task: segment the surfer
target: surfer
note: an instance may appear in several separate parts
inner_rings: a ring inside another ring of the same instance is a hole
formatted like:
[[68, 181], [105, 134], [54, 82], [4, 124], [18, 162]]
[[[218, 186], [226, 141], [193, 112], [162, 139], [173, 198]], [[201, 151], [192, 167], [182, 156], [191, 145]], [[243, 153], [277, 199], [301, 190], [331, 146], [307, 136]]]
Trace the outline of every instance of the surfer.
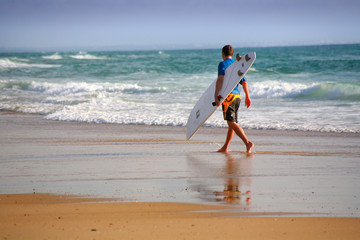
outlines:
[[[223, 102], [222, 107], [224, 115], [224, 120], [226, 120], [228, 125], [228, 130], [226, 140], [224, 144], [217, 152], [228, 152], [228, 147], [233, 138], [235, 132], [245, 144], [247, 153], [250, 153], [254, 145], [247, 137], [244, 131], [237, 123], [237, 112], [241, 101], [240, 96], [240, 92], [238, 88], [239, 84], [241, 84], [246, 96], [245, 100], [245, 104], [248, 109], [251, 104], [250, 96], [249, 95], [247, 82], [245, 77], [243, 77], [238, 84], [234, 89], [226, 98]], [[219, 63], [218, 70], [218, 76], [216, 84], [215, 93], [215, 102], [217, 106], [220, 106], [220, 102], [221, 96], [218, 95], [222, 87], [224, 77], [225, 73], [225, 69], [231, 65], [234, 61], [232, 58], [234, 51], [232, 45], [227, 45], [222, 48], [222, 55], [223, 61]]]

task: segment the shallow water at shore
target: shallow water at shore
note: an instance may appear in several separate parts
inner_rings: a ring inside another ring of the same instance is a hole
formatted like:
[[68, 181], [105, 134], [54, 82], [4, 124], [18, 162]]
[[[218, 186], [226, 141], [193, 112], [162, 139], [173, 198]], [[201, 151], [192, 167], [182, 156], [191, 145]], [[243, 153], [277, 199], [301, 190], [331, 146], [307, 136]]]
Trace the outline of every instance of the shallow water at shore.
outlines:
[[360, 178], [360, 165], [359, 134], [302, 132], [294, 131], [270, 131], [246, 130], [247, 135], [255, 143], [254, 154], [246, 154], [243, 144], [237, 139], [229, 146], [231, 151], [227, 154], [216, 153], [225, 137], [226, 128], [202, 128], [190, 142], [184, 142], [185, 129], [181, 127], [150, 126], [61, 122], [43, 120], [41, 116], [19, 114], [9, 115], [1, 113], [0, 118], [0, 183], [0, 193], [47, 193], [83, 195], [114, 198], [120, 201], [205, 203], [236, 206], [236, 212], [276, 212], [315, 216], [333, 216], [360, 217], [359, 207], [360, 189], [358, 185]]

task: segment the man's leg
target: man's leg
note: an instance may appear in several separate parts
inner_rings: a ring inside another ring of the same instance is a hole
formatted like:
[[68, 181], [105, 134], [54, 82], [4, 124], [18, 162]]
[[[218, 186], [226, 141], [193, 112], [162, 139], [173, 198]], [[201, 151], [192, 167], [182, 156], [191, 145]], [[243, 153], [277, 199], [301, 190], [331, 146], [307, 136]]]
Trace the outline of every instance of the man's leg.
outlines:
[[252, 148], [253, 148], [254, 144], [248, 140], [248, 139], [245, 133], [241, 127], [235, 122], [227, 121], [229, 127], [229, 131], [231, 128], [242, 140], [246, 146], [247, 152], [250, 153]]
[[218, 152], [224, 152], [224, 153], [228, 152], [228, 147], [233, 137], [235, 132], [234, 131], [233, 129], [229, 127], [228, 130], [226, 140], [222, 148], [219, 149]]

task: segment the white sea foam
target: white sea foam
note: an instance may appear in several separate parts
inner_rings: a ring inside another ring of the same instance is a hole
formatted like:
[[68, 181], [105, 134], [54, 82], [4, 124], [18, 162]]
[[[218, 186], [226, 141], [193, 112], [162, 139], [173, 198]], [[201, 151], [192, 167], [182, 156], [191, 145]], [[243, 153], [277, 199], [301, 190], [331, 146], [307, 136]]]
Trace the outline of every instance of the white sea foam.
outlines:
[[282, 98], [295, 97], [300, 95], [304, 90], [309, 89], [319, 84], [314, 83], [310, 84], [310, 86], [305, 84], [299, 83], [293, 83], [278, 81], [266, 81], [262, 82], [256, 82], [251, 84], [249, 90], [252, 98]]
[[69, 82], [62, 84], [58, 83], [36, 82], [33, 81], [30, 86], [29, 89], [33, 91], [37, 91], [42, 92], [48, 95], [55, 96], [62, 96], [72, 94], [93, 94], [97, 92], [102, 91], [104, 88], [100, 85], [95, 84], [91, 84], [84, 82]]
[[360, 86], [356, 84], [348, 83], [342, 83], [326, 82], [306, 84], [302, 83], [292, 83], [280, 81], [265, 81], [263, 82], [255, 82], [250, 85], [249, 90], [251, 97], [256, 98], [267, 98], [265, 99], [274, 98], [307, 98], [329, 100], [360, 100]]
[[23, 62], [28, 62], [31, 60], [24, 58], [14, 57], [9, 59], [12, 59], [10, 60]]
[[[0, 80], [0, 90], [6, 95], [8, 90], [14, 93], [1, 98], [0, 109], [14, 110], [23, 112], [44, 114], [46, 119], [61, 121], [71, 121], [105, 123], [136, 124], [154, 125], [185, 126], [187, 118], [201, 91], [180, 91], [177, 86], [145, 86], [138, 83], [124, 82], [106, 83], [96, 82], [50, 82], [28, 81], [24, 79], [23, 81], [14, 81]], [[253, 100], [251, 108], [247, 109], [242, 104], [240, 108], [241, 115], [239, 122], [243, 128], [262, 129], [271, 129], [340, 132], [360, 132], [359, 120], [360, 104], [355, 102], [345, 102], [339, 107], [340, 102], [334, 101], [334, 105], [329, 105], [327, 101], [316, 101], [316, 107], [313, 101], [296, 101], [296, 98], [316, 96], [320, 93], [327, 92], [333, 97], [332, 89], [341, 88], [330, 83], [310, 84], [285, 83], [278, 81], [251, 83], [251, 96]], [[206, 122], [205, 126], [226, 127], [226, 123], [222, 120], [222, 114], [219, 110]], [[349, 90], [357, 88], [348, 86]], [[327, 94], [325, 100], [329, 99]]]
[[[104, 123], [135, 124], [179, 126], [185, 126], [189, 114], [196, 100], [193, 92], [178, 94], [174, 93], [176, 88], [172, 89], [161, 87], [149, 86], [142, 86], [137, 83], [106, 83], [72, 82], [57, 83], [33, 81], [29, 83], [25, 82], [14, 82], [2, 81], [3, 89], [17, 89], [18, 97], [10, 95], [6, 98], [1, 98], [0, 109], [14, 110], [23, 112], [44, 114], [46, 119], [61, 121], [70, 121]], [[275, 84], [279, 89], [267, 87], [269, 83], [252, 84], [259, 88], [257, 97], [253, 97], [253, 103], [251, 108], [247, 109], [242, 104], [240, 108], [241, 115], [239, 122], [243, 128], [260, 129], [271, 129], [340, 132], [360, 132], [360, 126], [355, 124], [359, 118], [356, 113], [360, 111], [360, 104], [352, 103], [342, 107], [330, 106], [326, 103], [317, 102], [315, 108], [312, 101], [288, 101], [286, 97], [320, 87], [318, 85], [306, 87], [301, 84], [287, 84], [279, 83]], [[222, 120], [222, 114], [219, 110], [206, 122], [205, 126], [226, 127], [226, 123]], [[353, 125], [349, 125], [348, 121], [344, 121], [344, 117], [352, 119]], [[335, 111], [341, 117], [333, 116]]]
[[[46, 116], [47, 119], [61, 121], [72, 121], [102, 123], [134, 124], [151, 125], [185, 126], [191, 105], [181, 105], [177, 104], [163, 105], [159, 103], [147, 102], [125, 101], [111, 97], [99, 97], [90, 101], [75, 105], [65, 107], [57, 111]], [[246, 129], [267, 129], [290, 130], [315, 131], [332, 132], [355, 132], [360, 133], [359, 124], [350, 126], [340, 119], [333, 120], [333, 124], [328, 124], [327, 119], [332, 117], [332, 112], [327, 113], [321, 112], [316, 114], [316, 109], [305, 108], [295, 109], [280, 106], [276, 108], [270, 107], [271, 111], [260, 111], [256, 109], [257, 102], [255, 99], [253, 109], [249, 110], [242, 106], [240, 110], [242, 115], [239, 120], [239, 124]], [[226, 123], [223, 121], [221, 110], [214, 113], [204, 126], [219, 127], [226, 127]], [[315, 115], [319, 120], [316, 122], [312, 121]], [[268, 105], [274, 105], [272, 102]], [[304, 113], [307, 109], [308, 113]], [[340, 110], [339, 114], [343, 114]]]
[[130, 96], [137, 96], [147, 94], [159, 94], [166, 93], [167, 89], [166, 87], [146, 86], [141, 86], [136, 83], [99, 83], [77, 82], [56, 83], [40, 82], [32, 81], [29, 87], [29, 90], [41, 92], [47, 95], [52, 96], [63, 96], [73, 94], [94, 95], [98, 94], [102, 92], [107, 93], [122, 94], [126, 94]]
[[61, 67], [61, 65], [42, 64], [31, 64], [22, 62], [14, 61], [8, 58], [4, 58], [6, 59], [0, 59], [0, 69], [17, 68], [30, 68], [34, 67], [39, 68], [48, 68]]
[[97, 56], [91, 55], [85, 52], [80, 52], [76, 55], [71, 55], [70, 57], [75, 59], [88, 60], [103, 60], [108, 58], [104, 56]]
[[62, 56], [57, 53], [54, 54], [49, 56], [43, 56], [42, 58], [46, 59], [55, 60], [59, 60], [63, 58]]
[[182, 109], [177, 107], [176, 104], [168, 106], [150, 102], [127, 101], [125, 100], [107, 96], [108, 97], [102, 96], [87, 102], [71, 106], [67, 106], [60, 110], [46, 116], [46, 118], [51, 120], [68, 121], [93, 122], [98, 123], [108, 123], [131, 124], [159, 125], [178, 126], [183, 126], [186, 124], [187, 114], [180, 114], [186, 112]]

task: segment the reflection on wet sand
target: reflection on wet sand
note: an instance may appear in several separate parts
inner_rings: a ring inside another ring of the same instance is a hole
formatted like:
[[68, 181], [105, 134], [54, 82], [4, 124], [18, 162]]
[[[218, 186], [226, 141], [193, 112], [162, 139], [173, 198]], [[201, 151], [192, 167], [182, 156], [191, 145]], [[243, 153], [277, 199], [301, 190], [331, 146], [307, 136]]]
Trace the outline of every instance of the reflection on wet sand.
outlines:
[[240, 205], [244, 207], [244, 210], [250, 210], [249, 208], [252, 200], [251, 183], [252, 182], [251, 175], [251, 164], [254, 154], [236, 154], [228, 153], [224, 154], [220, 153], [209, 153], [211, 154], [192, 155], [188, 155], [188, 161], [192, 168], [195, 176], [191, 182], [190, 185], [193, 191], [197, 191], [199, 194], [199, 198], [211, 202], [221, 202]]
[[[241, 172], [241, 168], [239, 166], [243, 161], [237, 161], [231, 154], [227, 153], [225, 155], [227, 159], [225, 169], [226, 176], [225, 174], [226, 181], [223, 191], [215, 191], [214, 193], [216, 197], [216, 201], [220, 202], [223, 201], [229, 203], [242, 204], [244, 200], [249, 207], [251, 203], [251, 189], [240, 189], [242, 186], [240, 182], [240, 177], [242, 176]], [[247, 154], [244, 158], [245, 160], [252, 157], [252, 154]], [[247, 185], [243, 186], [246, 187]]]

